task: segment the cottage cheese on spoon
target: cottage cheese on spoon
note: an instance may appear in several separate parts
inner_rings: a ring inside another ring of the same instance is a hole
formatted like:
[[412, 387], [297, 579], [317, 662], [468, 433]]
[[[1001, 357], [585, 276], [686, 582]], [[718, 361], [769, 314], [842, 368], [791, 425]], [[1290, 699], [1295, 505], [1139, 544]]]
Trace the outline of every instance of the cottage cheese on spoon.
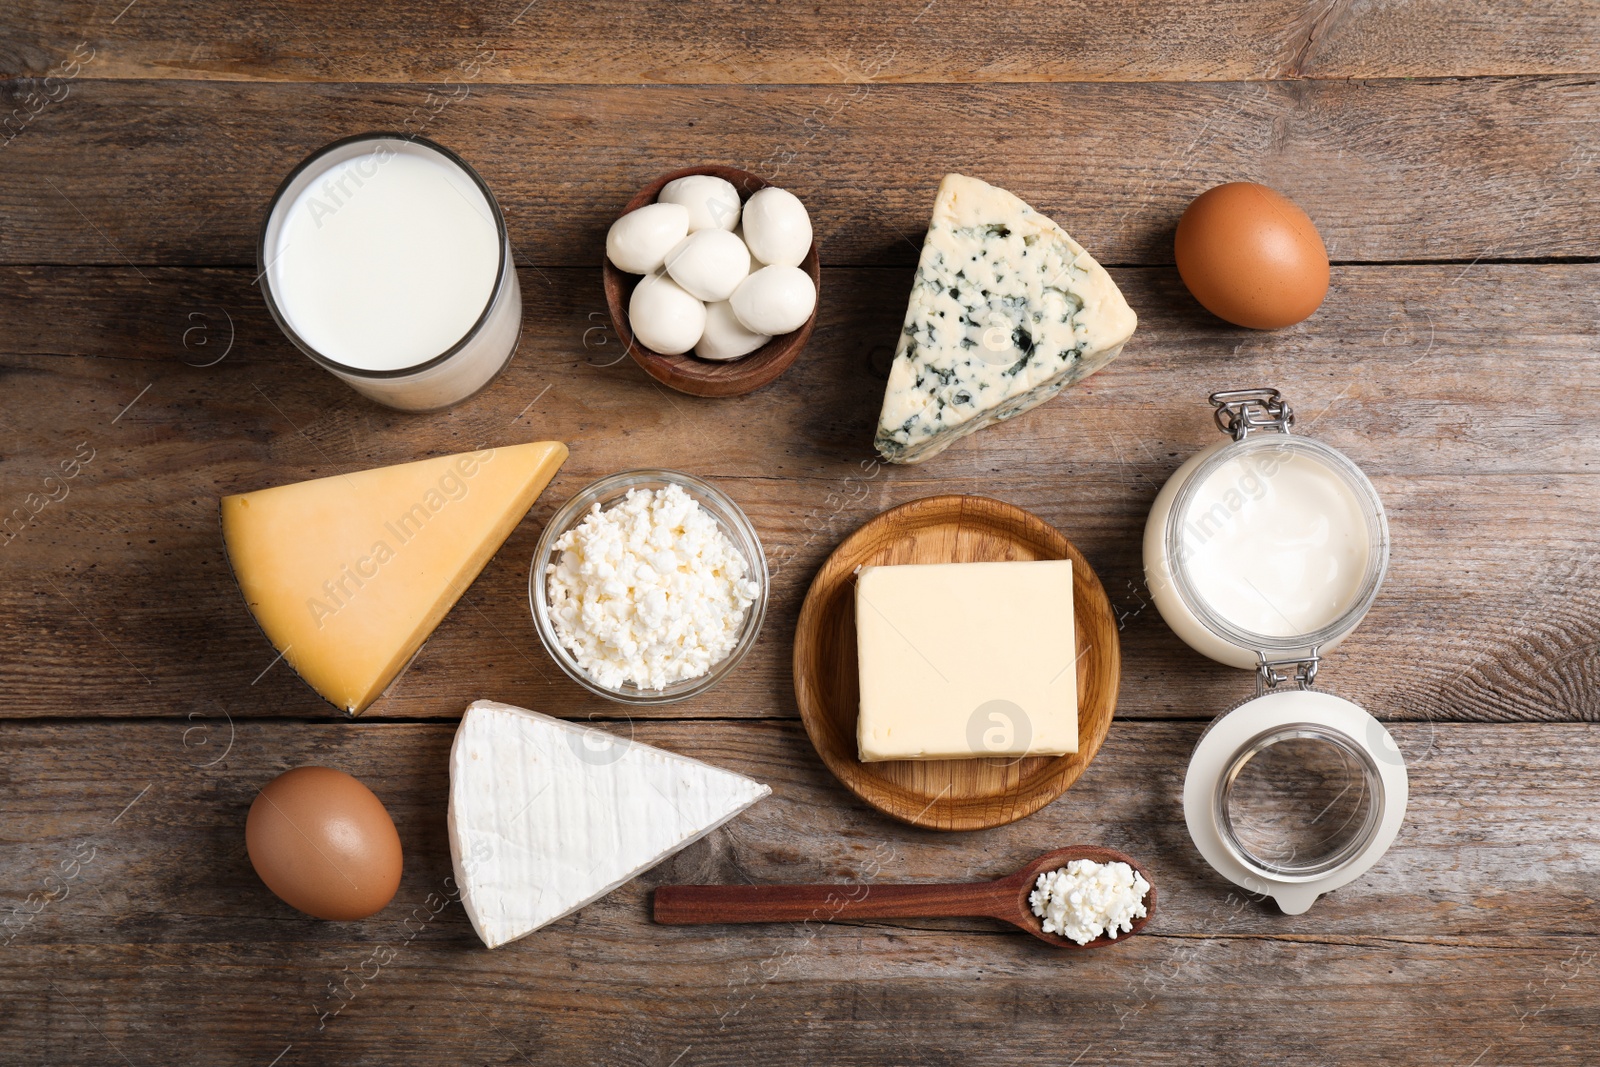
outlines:
[[1065, 867], [1039, 875], [1029, 901], [1033, 913], [1040, 918], [1045, 932], [1058, 934], [1083, 945], [1101, 936], [1117, 937], [1119, 933], [1131, 931], [1133, 921], [1148, 914], [1144, 900], [1150, 888], [1148, 882], [1128, 864], [1121, 861], [1103, 864], [1090, 860], [1072, 860]]

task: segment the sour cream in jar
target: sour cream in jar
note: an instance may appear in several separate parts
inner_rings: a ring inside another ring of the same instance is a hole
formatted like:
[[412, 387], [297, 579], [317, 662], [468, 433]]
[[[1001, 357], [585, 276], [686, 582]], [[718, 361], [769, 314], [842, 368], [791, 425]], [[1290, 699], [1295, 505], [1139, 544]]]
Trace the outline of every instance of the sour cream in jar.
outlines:
[[1145, 531], [1146, 581], [1161, 614], [1181, 639], [1210, 658], [1239, 667], [1254, 667], [1261, 660], [1336, 646], [1362, 619], [1375, 596], [1387, 565], [1388, 533], [1381, 501], [1361, 470], [1339, 452], [1312, 439], [1286, 434], [1272, 434], [1216, 444], [1179, 467], [1157, 498]]

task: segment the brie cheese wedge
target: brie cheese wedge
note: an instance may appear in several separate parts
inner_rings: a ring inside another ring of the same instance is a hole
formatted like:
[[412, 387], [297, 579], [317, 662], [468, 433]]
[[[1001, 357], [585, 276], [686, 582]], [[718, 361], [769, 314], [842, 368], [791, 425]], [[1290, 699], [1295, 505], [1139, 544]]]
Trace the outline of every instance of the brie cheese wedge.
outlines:
[[707, 834], [771, 792], [768, 786], [695, 760], [595, 729], [497, 702], [479, 700], [466, 709], [451, 750], [448, 831], [455, 876], [468, 917], [480, 938], [490, 949], [516, 940], [585, 906]]

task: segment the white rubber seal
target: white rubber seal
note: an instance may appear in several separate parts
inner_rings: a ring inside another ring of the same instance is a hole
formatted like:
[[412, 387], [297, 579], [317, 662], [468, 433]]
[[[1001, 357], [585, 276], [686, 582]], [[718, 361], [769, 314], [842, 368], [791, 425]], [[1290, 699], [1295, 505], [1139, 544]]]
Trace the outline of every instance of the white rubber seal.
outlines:
[[[1247, 891], [1272, 897], [1285, 914], [1304, 914], [1319, 896], [1353, 881], [1370, 869], [1392, 844], [1403, 821], [1408, 798], [1408, 777], [1403, 757], [1388, 730], [1360, 706], [1327, 693], [1311, 690], [1284, 690], [1266, 693], [1219, 717], [1202, 736], [1191, 757], [1184, 788], [1184, 808], [1189, 833], [1204, 859], [1219, 873]], [[1366, 752], [1377, 771], [1376, 799], [1381, 808], [1377, 824], [1365, 846], [1331, 871], [1312, 877], [1285, 876], [1248, 862], [1225, 844], [1216, 806], [1222, 779], [1242, 749], [1264, 733], [1298, 724], [1318, 727], [1339, 734], [1353, 746]]]

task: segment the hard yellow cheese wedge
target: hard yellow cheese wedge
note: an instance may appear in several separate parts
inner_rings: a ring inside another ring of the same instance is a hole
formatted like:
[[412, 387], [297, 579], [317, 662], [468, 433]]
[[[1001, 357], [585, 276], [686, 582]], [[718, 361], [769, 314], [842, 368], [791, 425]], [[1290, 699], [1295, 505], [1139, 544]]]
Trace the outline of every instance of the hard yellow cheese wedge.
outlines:
[[326, 700], [355, 715], [366, 709], [407, 666], [432, 631], [530, 508], [569, 453], [564, 443], [539, 442], [429, 459], [225, 497], [221, 503], [222, 528], [229, 558], [250, 610], [282, 657]]

